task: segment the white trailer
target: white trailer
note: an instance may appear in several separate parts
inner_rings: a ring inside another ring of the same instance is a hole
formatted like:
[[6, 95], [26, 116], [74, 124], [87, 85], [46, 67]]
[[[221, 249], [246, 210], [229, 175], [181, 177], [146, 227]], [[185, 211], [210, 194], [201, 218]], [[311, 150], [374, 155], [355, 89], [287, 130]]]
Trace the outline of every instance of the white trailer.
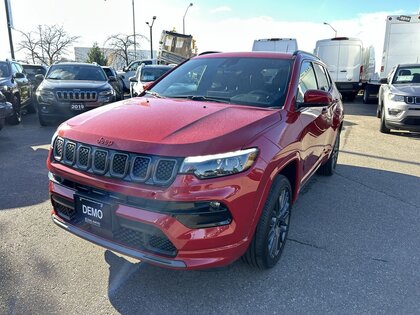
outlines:
[[[420, 14], [418, 15], [396, 15], [388, 16], [386, 20], [386, 26], [383, 50], [379, 79], [385, 79], [397, 64], [411, 64], [420, 63]], [[377, 101], [380, 84], [378, 81], [371, 81], [366, 84], [364, 91], [363, 101], [367, 103], [374, 100]]]

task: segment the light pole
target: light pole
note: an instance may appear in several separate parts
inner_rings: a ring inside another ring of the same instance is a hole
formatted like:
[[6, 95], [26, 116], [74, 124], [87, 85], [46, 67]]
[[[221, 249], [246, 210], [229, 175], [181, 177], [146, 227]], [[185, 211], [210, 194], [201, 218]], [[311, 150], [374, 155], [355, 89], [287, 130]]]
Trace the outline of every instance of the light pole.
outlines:
[[7, 25], [9, 40], [10, 49], [11, 57], [13, 60], [15, 59], [14, 48], [13, 44], [12, 31], [11, 31], [13, 27], [12, 17], [11, 13], [10, 2], [9, 0], [5, 0], [5, 7], [6, 13]]
[[323, 22], [324, 25], [328, 25], [330, 28], [331, 26], [331, 28], [335, 33], [335, 37], [337, 37], [337, 30], [330, 24], [326, 22]]
[[152, 21], [152, 23], [147, 22], [145, 23], [149, 26], [150, 32], [150, 54], [152, 60], [153, 58], [153, 47], [152, 30], [153, 26], [156, 19], [156, 16], [153, 16]]
[[194, 5], [192, 4], [194, 3], [190, 3], [187, 8], [183, 17], [183, 34], [185, 34], [185, 18], [189, 8]]

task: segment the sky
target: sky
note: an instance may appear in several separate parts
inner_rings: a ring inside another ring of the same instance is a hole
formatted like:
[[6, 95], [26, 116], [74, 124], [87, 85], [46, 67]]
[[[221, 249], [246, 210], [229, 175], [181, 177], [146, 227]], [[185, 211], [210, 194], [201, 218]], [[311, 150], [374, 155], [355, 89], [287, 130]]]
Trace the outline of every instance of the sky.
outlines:
[[[18, 30], [27, 32], [37, 30], [39, 25], [61, 25], [71, 36], [81, 36], [75, 46], [90, 47], [95, 41], [101, 47], [108, 36], [120, 33], [133, 34], [132, 1], [134, 2], [136, 34], [144, 35], [144, 39], [140, 41], [141, 49], [150, 50], [149, 29], [146, 22], [157, 16], [153, 27], [153, 49], [157, 50], [161, 31], [174, 29], [181, 33], [183, 29], [183, 19], [185, 12], [185, 34], [191, 34], [196, 39], [199, 52], [208, 51], [251, 51], [253, 39], [270, 38], [297, 38], [299, 49], [313, 52], [317, 40], [334, 37], [334, 30], [322, 22], [327, 22], [336, 29], [338, 36], [356, 37], [361, 39], [366, 47], [371, 45], [375, 47], [377, 65], [381, 57], [383, 46], [386, 16], [396, 14], [418, 14], [420, 10], [420, 0], [354, 0], [350, 1], [314, 0], [291, 1], [273, 0], [246, 1], [242, 0], [214, 0], [210, 1], [198, 0], [157, 0], [149, 1], [141, 0], [10, 0], [14, 24], [13, 37], [16, 59], [24, 59], [26, 55], [16, 49], [21, 38]], [[10, 58], [10, 54], [4, 1], [0, 1], [0, 59]], [[68, 57], [74, 57], [72, 48]], [[194, 5], [189, 7], [190, 1]]]

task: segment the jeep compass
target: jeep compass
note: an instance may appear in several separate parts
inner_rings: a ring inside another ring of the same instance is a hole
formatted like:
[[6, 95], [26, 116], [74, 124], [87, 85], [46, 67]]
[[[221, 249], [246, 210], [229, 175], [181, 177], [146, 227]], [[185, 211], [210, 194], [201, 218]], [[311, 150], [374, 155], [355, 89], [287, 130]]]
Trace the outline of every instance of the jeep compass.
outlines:
[[289, 230], [292, 207], [302, 187], [316, 171], [324, 175], [332, 175], [337, 162], [340, 136], [343, 120], [343, 107], [340, 96], [323, 62], [311, 54], [298, 51], [293, 54], [258, 52], [236, 53], [208, 53], [190, 59], [156, 81], [138, 97], [116, 103], [81, 114], [61, 124], [52, 139], [48, 160], [50, 196], [53, 208], [52, 219], [59, 227], [84, 239], [104, 247], [159, 266], [181, 269], [200, 269], [224, 266], [242, 257], [248, 264], [263, 269], [274, 267], [283, 252]]

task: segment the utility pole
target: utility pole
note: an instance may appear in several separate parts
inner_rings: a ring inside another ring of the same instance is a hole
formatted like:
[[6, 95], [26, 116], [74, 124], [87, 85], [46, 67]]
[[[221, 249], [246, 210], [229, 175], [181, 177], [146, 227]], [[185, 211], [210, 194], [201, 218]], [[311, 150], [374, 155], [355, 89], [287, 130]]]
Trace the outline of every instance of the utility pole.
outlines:
[[153, 16], [152, 21], [152, 23], [147, 22], [145, 23], [149, 26], [150, 32], [150, 55], [151, 57], [149, 58], [153, 59], [153, 42], [152, 31], [153, 25], [156, 19], [156, 16]]
[[134, 0], [132, 0], [132, 7], [133, 23], [133, 27], [134, 43], [134, 60], [138, 59], [137, 58], [136, 47], [136, 39], [135, 22], [135, 13]]
[[12, 16], [10, 4], [10, 0], [5, 0], [5, 6], [7, 21], [7, 25], [8, 31], [9, 41], [11, 56], [14, 61], [15, 58], [14, 49], [13, 45], [12, 32], [11, 31], [13, 27]]

